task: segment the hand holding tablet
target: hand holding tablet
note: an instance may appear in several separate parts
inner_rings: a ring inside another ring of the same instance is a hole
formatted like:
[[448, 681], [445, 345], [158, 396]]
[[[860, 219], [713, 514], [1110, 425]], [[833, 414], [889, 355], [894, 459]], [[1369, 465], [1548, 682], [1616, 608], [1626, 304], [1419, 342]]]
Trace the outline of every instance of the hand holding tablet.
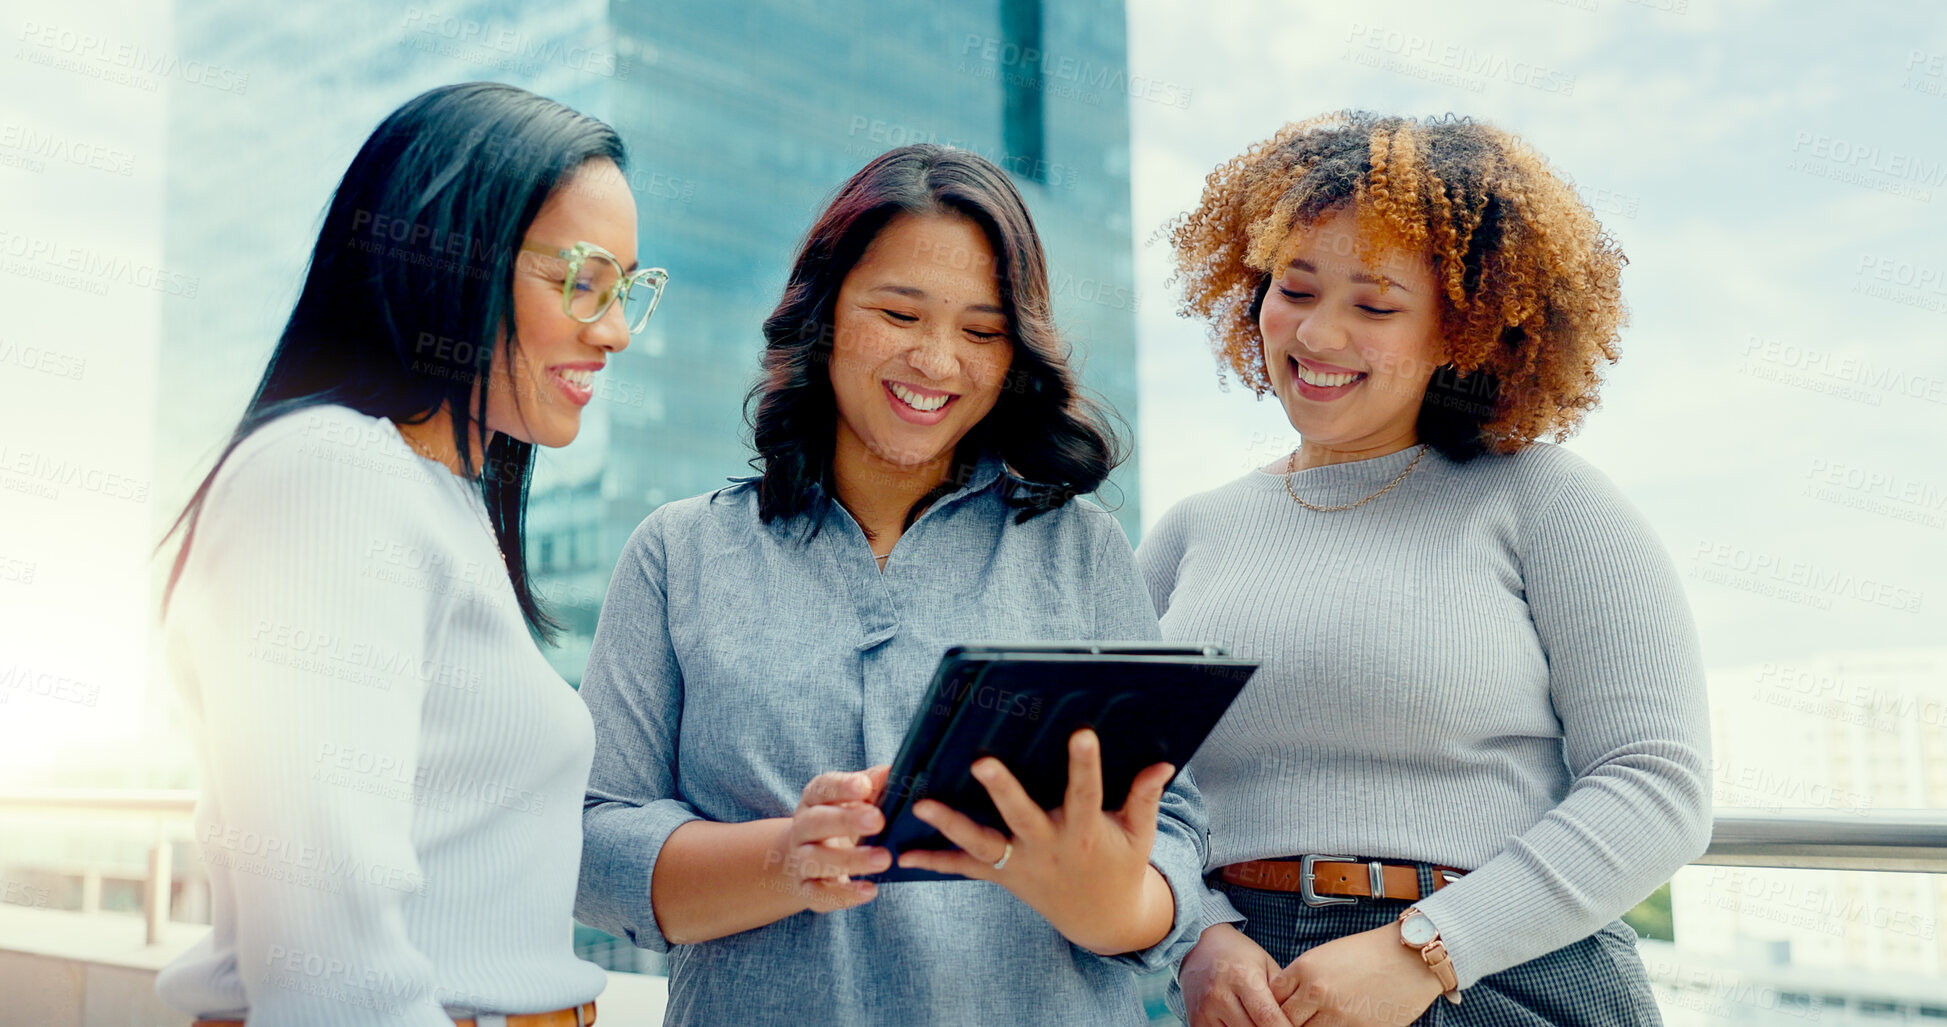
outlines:
[[[968, 877], [993, 880], [992, 863], [1011, 869], [1023, 849], [1045, 850], [1055, 836], [1074, 839], [1076, 810], [1092, 818], [1088, 831], [1106, 831], [1111, 821], [1141, 835], [1125, 835], [1122, 845], [1141, 841], [1139, 867], [1145, 862], [1163, 791], [1221, 717], [1258, 665], [1230, 658], [1217, 646], [1146, 643], [1028, 644], [1024, 645], [963, 645], [948, 650], [889, 775], [889, 785], [879, 802], [887, 827], [867, 843], [892, 850], [894, 866], [873, 878], [880, 882]], [[956, 847], [964, 851], [903, 860], [902, 855]]]

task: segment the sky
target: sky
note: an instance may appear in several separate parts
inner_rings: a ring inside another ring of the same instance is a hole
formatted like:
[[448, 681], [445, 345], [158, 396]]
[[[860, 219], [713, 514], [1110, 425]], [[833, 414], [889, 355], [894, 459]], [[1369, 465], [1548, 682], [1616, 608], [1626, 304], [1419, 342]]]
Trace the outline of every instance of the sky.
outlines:
[[[1138, 415], [1144, 520], [1288, 452], [1297, 441], [1276, 403], [1219, 387], [1203, 326], [1178, 316], [1162, 228], [1197, 201], [1204, 174], [1289, 121], [1347, 107], [1413, 114], [1465, 113], [1522, 134], [1572, 180], [1630, 257], [1623, 288], [1632, 314], [1597, 410], [1568, 445], [1614, 479], [1659, 533], [1684, 581], [1711, 667], [1750, 666], [1829, 653], [1947, 648], [1947, 183], [1947, 6], [1908, 3], [1792, 4], [1742, 0], [1507, 0], [1491, 4], [1372, 0], [1354, 4], [1133, 0], [1128, 11], [1131, 76], [1161, 87], [1130, 100], [1141, 395]], [[47, 759], [57, 745], [107, 737], [157, 715], [146, 688], [162, 657], [148, 646], [157, 334], [162, 310], [198, 285], [192, 270], [162, 266], [165, 103], [175, 91], [232, 88], [231, 71], [176, 61], [161, 79], [128, 71], [171, 54], [171, 5], [105, 0], [0, 7], [0, 485], [0, 761]], [[79, 277], [47, 278], [62, 262], [84, 269]]]
[[1939, 5], [1766, 3], [1761, 0], [1510, 0], [1486, 5], [1419, 2], [1197, 4], [1132, 0], [1130, 70], [1188, 103], [1132, 102], [1134, 228], [1137, 240], [1144, 520], [1290, 451], [1298, 440], [1275, 401], [1219, 387], [1204, 325], [1179, 316], [1164, 227], [1196, 202], [1207, 172], [1290, 122], [1348, 107], [1411, 115], [1465, 114], [1520, 134], [1570, 180], [1629, 257], [1622, 288], [1632, 316], [1594, 412], [1566, 445], [1611, 477], [1660, 534], [1687, 589], [1710, 666], [1742, 665], [1832, 652], [1947, 647], [1947, 258], [1947, 8]]

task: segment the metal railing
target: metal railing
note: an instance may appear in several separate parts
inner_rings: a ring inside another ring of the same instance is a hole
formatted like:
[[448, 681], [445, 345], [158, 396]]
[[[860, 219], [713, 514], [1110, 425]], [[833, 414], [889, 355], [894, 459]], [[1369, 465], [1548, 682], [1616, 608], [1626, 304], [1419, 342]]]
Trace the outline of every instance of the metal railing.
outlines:
[[1863, 811], [1787, 810], [1725, 808], [1717, 811], [1711, 844], [1697, 865], [1879, 871], [1916, 873], [1947, 873], [1947, 810], [1867, 810]]
[[[146, 945], [158, 945], [169, 916], [173, 877], [172, 849], [168, 831], [171, 824], [191, 818], [199, 792], [190, 790], [87, 789], [0, 789], [0, 812], [42, 812], [102, 815], [120, 818], [148, 818], [154, 821], [154, 835], [148, 856], [143, 903], [146, 928]], [[84, 908], [90, 904], [89, 889], [84, 886]], [[98, 896], [98, 882], [92, 891]]]
[[[1724, 866], [1947, 873], [1947, 810], [1887, 810], [1847, 811], [1722, 808], [1717, 811], [1711, 844], [1696, 864]], [[0, 812], [60, 812], [154, 819], [155, 837], [148, 860], [144, 902], [148, 944], [156, 944], [168, 919], [173, 873], [168, 826], [191, 817], [198, 792], [181, 790], [127, 790], [19, 789], [0, 791]]]

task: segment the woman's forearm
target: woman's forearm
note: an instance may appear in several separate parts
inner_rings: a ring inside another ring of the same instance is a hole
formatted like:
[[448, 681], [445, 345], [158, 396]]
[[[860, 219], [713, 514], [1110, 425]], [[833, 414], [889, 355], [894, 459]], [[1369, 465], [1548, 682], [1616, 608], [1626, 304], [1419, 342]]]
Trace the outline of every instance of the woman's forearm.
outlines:
[[684, 824], [669, 835], [658, 856], [651, 883], [651, 900], [661, 933], [671, 944], [694, 944], [761, 927], [810, 908], [806, 899], [798, 894], [785, 863], [792, 818], [780, 817], [732, 824], [701, 820]]
[[1099, 920], [1087, 936], [1069, 938], [1098, 955], [1111, 956], [1143, 951], [1159, 943], [1170, 933], [1175, 921], [1174, 893], [1161, 872], [1152, 865], [1147, 867], [1137, 901], [1124, 912], [1118, 911]]

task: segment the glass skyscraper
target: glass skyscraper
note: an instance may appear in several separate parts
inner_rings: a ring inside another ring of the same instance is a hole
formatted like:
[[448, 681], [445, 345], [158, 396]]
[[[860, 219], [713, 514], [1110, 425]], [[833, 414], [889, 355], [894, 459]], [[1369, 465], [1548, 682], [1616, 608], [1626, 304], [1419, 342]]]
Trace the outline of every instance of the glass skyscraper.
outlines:
[[324, 210], [340, 178], [366, 137], [390, 111], [424, 90], [446, 83], [488, 79], [512, 82], [606, 119], [610, 77], [616, 70], [601, 0], [569, 0], [540, 9], [510, 0], [479, 0], [421, 5], [342, 4], [266, 6], [246, 0], [183, 0], [174, 7], [176, 50], [199, 61], [248, 73], [240, 90], [186, 89], [173, 92], [168, 113], [164, 235], [165, 261], [201, 278], [197, 300], [163, 306], [156, 464], [156, 512], [165, 524], [179, 511], [241, 415], [296, 298]]
[[[157, 454], [158, 513], [178, 510], [241, 411], [296, 295], [317, 224], [334, 184], [365, 135], [397, 104], [436, 84], [482, 78], [514, 82], [612, 122], [626, 138], [640, 220], [640, 261], [669, 268], [673, 280], [655, 319], [601, 377], [577, 443], [542, 455], [529, 510], [529, 559], [539, 585], [569, 629], [549, 657], [568, 680], [578, 682], [610, 572], [630, 531], [658, 504], [721, 486], [727, 476], [750, 472], [742, 404], [757, 367], [761, 323], [776, 301], [796, 243], [832, 190], [873, 156], [903, 142], [932, 141], [975, 150], [1006, 168], [1026, 197], [1049, 254], [1055, 311], [1088, 386], [1118, 410], [1133, 438], [1136, 396], [1125, 13], [1121, 0], [1004, 0], [962, 5], [767, 0], [733, 5], [578, 1], [541, 10], [504, 0], [399, 7], [262, 8], [235, 0], [190, 0], [177, 6], [179, 50], [231, 68], [267, 68], [240, 93], [197, 91], [171, 106], [166, 234], [167, 262], [201, 275], [203, 302], [166, 307]], [[1139, 529], [1138, 481], [1133, 460], [1099, 494], [1133, 537]]]
[[[1025, 196], [1048, 252], [1055, 312], [1086, 386], [1115, 408], [1132, 445], [1137, 398], [1125, 14], [1121, 0], [999, 0], [961, 5], [761, 0], [733, 5], [583, 0], [537, 8], [507, 0], [469, 0], [441, 5], [262, 6], [238, 0], [184, 0], [176, 6], [177, 50], [220, 66], [264, 70], [239, 93], [185, 91], [169, 110], [164, 263], [201, 276], [202, 301], [164, 307], [156, 486], [162, 523], [180, 509], [242, 411], [296, 297], [325, 204], [360, 143], [388, 112], [419, 92], [442, 83], [480, 79], [510, 81], [612, 122], [626, 139], [640, 218], [639, 261], [668, 268], [673, 278], [655, 318], [603, 374], [575, 445], [542, 453], [529, 508], [529, 558], [540, 589], [569, 629], [548, 656], [565, 678], [578, 684], [610, 573], [631, 530], [658, 504], [715, 488], [750, 469], [742, 403], [757, 370], [761, 323], [776, 302], [797, 242], [832, 191], [870, 158], [901, 143], [931, 141], [974, 150], [1006, 168]], [[1140, 525], [1138, 475], [1132, 458], [1099, 494], [1134, 540]], [[613, 968], [646, 968], [656, 960], [581, 928], [582, 950]]]
[[[611, 569], [630, 531], [657, 504], [722, 486], [727, 476], [751, 473], [743, 401], [758, 368], [761, 323], [777, 301], [796, 243], [835, 188], [874, 155], [906, 142], [939, 142], [977, 151], [1008, 170], [1026, 197], [1049, 254], [1055, 312], [1089, 387], [1120, 412], [1133, 438], [1136, 396], [1125, 15], [1121, 0], [1013, 0], [963, 5], [765, 2], [732, 5], [615, 3], [609, 16], [626, 72], [610, 82], [610, 117], [628, 143], [640, 216], [640, 261], [669, 268], [672, 280], [657, 314], [629, 350], [612, 359], [580, 442], [547, 456], [529, 509], [530, 552], [540, 583], [571, 630], [553, 656], [563, 676], [578, 680]], [[1133, 539], [1139, 529], [1138, 480], [1132, 459], [1100, 493]]]

